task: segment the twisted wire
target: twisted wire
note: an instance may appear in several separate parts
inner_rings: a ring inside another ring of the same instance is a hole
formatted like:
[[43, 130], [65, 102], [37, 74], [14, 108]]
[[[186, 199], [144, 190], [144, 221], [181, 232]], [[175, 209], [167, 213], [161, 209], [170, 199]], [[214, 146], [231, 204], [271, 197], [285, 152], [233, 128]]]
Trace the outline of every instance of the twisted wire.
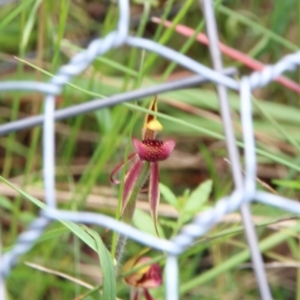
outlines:
[[55, 94], [53, 95], [59, 94], [60, 90], [60, 88], [54, 84], [48, 83], [37, 82], [27, 81], [9, 81], [5, 82], [0, 82], [0, 91], [3, 92], [12, 90], [17, 91], [17, 90], [24, 91], [36, 91], [42, 93], [51, 94]]
[[[99, 109], [134, 100], [140, 100], [145, 97], [163, 93], [168, 91], [172, 91], [200, 85], [208, 82], [206, 78], [200, 75], [195, 75], [188, 78], [167, 82], [162, 84], [156, 85], [111, 96], [107, 98], [97, 99], [75, 105], [54, 111], [54, 115], [55, 121], [61, 120], [97, 110]], [[0, 136], [13, 132], [26, 129], [43, 124], [44, 116], [42, 115], [38, 115], [0, 125]], [[231, 76], [237, 74], [236, 68], [227, 68], [229, 69], [224, 69], [222, 73]], [[1, 90], [1, 82], [0, 84], [0, 92]]]
[[252, 73], [249, 77], [250, 83], [252, 89], [257, 88], [263, 87], [275, 79], [282, 74], [287, 71], [294, 71], [300, 64], [300, 51], [293, 54], [290, 54], [284, 57], [278, 62], [276, 64], [272, 65], [265, 66], [263, 70], [260, 72], [256, 72]]
[[72, 57], [68, 64], [63, 66], [59, 69], [57, 73], [49, 82], [61, 88], [65, 85], [70, 82], [73, 77], [81, 73], [90, 66], [97, 57], [101, 55], [114, 48], [120, 47], [124, 43], [126, 39], [128, 34], [129, 24], [129, 5], [128, 0], [118, 0], [119, 4], [119, 19], [117, 27], [117, 30], [110, 33], [102, 39], [97, 39], [91, 42], [87, 48], [87, 49], [79, 53]]
[[232, 212], [236, 210], [244, 203], [244, 190], [235, 190], [229, 197], [225, 197], [218, 201], [215, 207], [206, 211], [193, 219], [193, 220], [190, 224], [183, 227], [177, 236], [171, 240], [183, 251], [190, 246], [196, 238], [203, 236], [215, 225], [219, 223], [226, 214]]
[[23, 254], [29, 251], [44, 231], [45, 228], [50, 224], [51, 220], [43, 216], [39, 216], [30, 224], [27, 230], [19, 235], [15, 244], [12, 249], [3, 255], [1, 263], [0, 272], [0, 277], [7, 277], [11, 269], [17, 262], [18, 257]]

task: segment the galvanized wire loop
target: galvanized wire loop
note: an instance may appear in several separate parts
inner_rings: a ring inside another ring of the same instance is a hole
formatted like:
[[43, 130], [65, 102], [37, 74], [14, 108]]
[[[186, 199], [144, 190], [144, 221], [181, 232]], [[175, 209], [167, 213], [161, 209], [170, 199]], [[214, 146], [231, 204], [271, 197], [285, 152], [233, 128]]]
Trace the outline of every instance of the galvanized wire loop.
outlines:
[[31, 223], [27, 230], [20, 234], [13, 248], [8, 252], [3, 255], [1, 263], [0, 273], [0, 277], [7, 277], [11, 269], [17, 262], [18, 257], [23, 254], [30, 250], [44, 231], [46, 227], [52, 222], [47, 218], [43, 216], [39, 216]]
[[274, 65], [270, 65], [265, 67], [264, 68], [261, 72], [256, 72], [252, 73], [249, 77], [250, 83], [252, 90], [256, 88], [263, 87], [275, 79], [282, 74], [287, 71], [292, 71], [296, 69], [300, 64], [300, 51], [293, 54], [288, 55], [284, 57], [278, 62]]
[[191, 224], [184, 226], [180, 232], [173, 240], [174, 243], [179, 246], [183, 250], [191, 246], [191, 245], [196, 238], [203, 236], [215, 225], [220, 222], [225, 215], [236, 210], [244, 203], [244, 190], [236, 190], [228, 197], [226, 197], [218, 201], [215, 207], [200, 214], [195, 218]]
[[256, 190], [256, 162], [255, 143], [253, 125], [252, 116], [252, 112], [251, 93], [249, 79], [246, 77], [242, 77], [240, 85], [240, 95], [241, 117], [241, 121], [243, 134], [245, 163], [245, 183], [244, 181], [245, 189], [245, 197], [248, 197], [250, 200], [254, 198]]

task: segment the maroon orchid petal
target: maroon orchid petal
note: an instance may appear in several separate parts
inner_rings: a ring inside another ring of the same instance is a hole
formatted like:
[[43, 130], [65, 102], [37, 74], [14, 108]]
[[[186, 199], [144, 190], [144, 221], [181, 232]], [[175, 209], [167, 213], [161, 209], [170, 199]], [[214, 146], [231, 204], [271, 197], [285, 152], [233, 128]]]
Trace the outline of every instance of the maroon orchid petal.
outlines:
[[122, 204], [121, 215], [122, 215], [126, 206], [127, 205], [133, 191], [134, 191], [134, 187], [138, 179], [144, 164], [141, 160], [137, 160], [133, 165], [127, 174], [125, 178], [124, 188], [123, 195]]
[[[125, 278], [126, 283], [132, 286], [146, 289], [155, 288], [161, 286], [162, 282], [162, 272], [160, 267], [157, 263], [153, 263], [155, 264], [147, 265], [139, 269], [139, 270], [132, 274], [126, 277]], [[132, 268], [142, 265], [150, 261], [152, 259], [151, 258], [147, 256], [143, 256], [138, 259], [131, 267]]]
[[145, 182], [149, 176], [150, 168], [150, 163], [145, 161], [138, 159], [133, 165], [130, 169], [125, 178], [122, 202], [121, 212], [122, 220], [127, 223], [130, 223], [135, 209], [135, 204], [137, 200], [138, 195], [142, 188]]
[[147, 139], [142, 141], [142, 142], [134, 138], [132, 138], [133, 143], [139, 156], [141, 160], [143, 160], [151, 162], [155, 162], [164, 160], [168, 158], [173, 150], [175, 146], [175, 141], [171, 140], [163, 141], [165, 142], [152, 139]]
[[147, 272], [145, 272], [144, 276], [140, 279], [137, 286], [142, 287], [146, 289], [155, 288], [161, 286], [162, 282], [162, 272], [160, 267], [157, 263], [153, 263], [149, 268]]
[[[114, 176], [122, 169], [124, 165], [124, 161], [121, 162], [121, 163], [117, 165], [110, 175], [110, 181], [114, 184], [118, 184], [122, 181], [114, 179]], [[138, 158], [137, 157], [137, 153], [135, 152], [133, 153], [128, 156], [127, 163], [131, 162], [133, 160], [134, 163], [134, 159]]]
[[160, 200], [159, 183], [159, 167], [157, 162], [153, 162], [150, 166], [150, 177], [149, 192], [149, 196], [150, 210], [154, 224], [155, 229], [158, 236], [157, 221], [157, 215], [158, 205]]
[[137, 290], [136, 289], [133, 300], [139, 300], [140, 298], [140, 292], [141, 291]]
[[151, 295], [147, 289], [144, 289], [144, 295], [146, 300], [155, 300]]

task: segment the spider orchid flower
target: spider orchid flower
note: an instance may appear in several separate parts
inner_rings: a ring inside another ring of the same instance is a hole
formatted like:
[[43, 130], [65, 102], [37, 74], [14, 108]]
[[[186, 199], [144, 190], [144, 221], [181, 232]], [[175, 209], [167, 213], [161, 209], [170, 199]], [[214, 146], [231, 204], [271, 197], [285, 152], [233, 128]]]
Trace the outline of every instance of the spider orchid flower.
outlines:
[[[131, 165], [125, 177], [121, 211], [122, 218], [126, 222], [130, 223], [134, 212], [136, 199], [143, 186], [148, 178], [149, 176], [149, 196], [150, 210], [156, 231], [158, 234], [157, 225], [157, 211], [160, 198], [159, 187], [159, 161], [165, 160], [169, 157], [175, 146], [175, 142], [171, 139], [164, 141], [157, 140], [156, 137], [157, 132], [162, 130], [163, 128], [155, 116], [147, 113], [142, 132], [142, 141], [135, 138], [131, 138], [136, 151], [135, 153], [130, 154], [127, 161], [131, 163]], [[122, 162], [112, 171], [110, 178], [112, 183], [119, 184], [119, 180], [114, 179], [114, 175], [124, 167], [124, 162]], [[149, 109], [153, 112], [157, 112], [157, 98], [155, 97], [151, 104]]]
[[162, 272], [160, 267], [156, 262], [150, 265], [142, 266], [149, 262], [152, 258], [146, 256], [139, 257], [135, 256], [129, 260], [124, 266], [123, 271], [129, 271], [135, 268], [138, 268], [138, 270], [132, 274], [131, 274], [124, 278], [126, 283], [134, 289], [133, 300], [139, 300], [143, 294], [146, 300], [154, 300], [149, 291], [149, 289], [154, 288], [161, 286], [162, 282]]

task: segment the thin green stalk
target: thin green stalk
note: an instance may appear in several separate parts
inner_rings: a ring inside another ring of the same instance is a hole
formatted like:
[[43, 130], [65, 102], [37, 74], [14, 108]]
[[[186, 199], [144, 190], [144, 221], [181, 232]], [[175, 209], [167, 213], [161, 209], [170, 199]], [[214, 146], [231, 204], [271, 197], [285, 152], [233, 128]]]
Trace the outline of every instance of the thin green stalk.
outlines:
[[135, 206], [137, 199], [139, 193], [147, 179], [149, 174], [150, 168], [150, 163], [148, 162], [143, 162], [143, 166], [141, 171], [135, 184], [133, 190], [130, 195], [127, 206], [126, 207], [123, 214], [122, 219], [125, 223], [131, 223], [133, 214], [135, 209]]
[[[264, 50], [266, 46], [267, 46], [270, 39], [268, 36], [263, 36], [247, 53], [248, 56], [251, 57], [255, 58], [259, 56]], [[235, 66], [242, 66], [244, 65], [240, 62], [236, 62]]]
[[[205, 19], [202, 19], [196, 28], [192, 36], [188, 38], [188, 39], [184, 44], [179, 51], [180, 53], [185, 54], [190, 48], [194, 43], [199, 32], [201, 32], [204, 28], [205, 23]], [[164, 72], [162, 76], [162, 80], [165, 81], [170, 75], [174, 70], [177, 65], [177, 63], [173, 62], [171, 62]], [[218, 0], [214, 1], [214, 9], [220, 5], [223, 1], [224, 0]], [[159, 24], [162, 26], [163, 26], [163, 22]]]
[[[298, 142], [278, 123], [265, 109], [263, 109], [258, 100], [253, 97], [253, 103], [254, 105], [263, 116], [278, 130], [285, 140], [295, 147], [295, 149], [297, 149], [300, 153], [300, 146]], [[295, 170], [293, 169], [289, 169], [286, 178], [290, 178], [295, 174]], [[284, 192], [284, 187], [280, 187], [278, 191], [280, 193]], [[295, 161], [294, 165], [298, 165], [299, 158], [296, 158], [296, 163]]]
[[218, 6], [218, 11], [230, 17], [234, 17], [237, 20], [253, 29], [258, 32], [266, 36], [287, 48], [288, 49], [293, 51], [297, 51], [299, 48], [298, 46], [270, 30], [264, 27], [257, 22], [251, 20], [243, 15], [228, 8], [222, 5]]
[[117, 7], [112, 3], [106, 12], [106, 14], [105, 18], [104, 23], [101, 29], [101, 35], [105, 36], [107, 34], [110, 32], [115, 29], [116, 20], [115, 15], [116, 17], [116, 11]]
[[[204, 21], [202, 20], [198, 25], [195, 30], [192, 36], [188, 38], [188, 39], [184, 44], [179, 51], [179, 53], [184, 54], [187, 52], [194, 43], [198, 34], [198, 33], [202, 31], [204, 27]], [[177, 64], [176, 62], [171, 62], [164, 72], [162, 76], [162, 81], [165, 81], [170, 75], [174, 70], [176, 68]]]
[[[136, 36], [141, 37], [144, 33], [147, 22], [149, 18], [150, 10], [151, 7], [149, 2], [146, 1], [144, 4], [144, 8], [140, 23], [137, 31]], [[142, 50], [138, 50], [137, 48], [133, 48], [130, 53], [127, 68], [130, 69], [134, 69], [134, 66], [137, 60], [136, 57], [137, 59], [138, 52], [142, 51], [143, 54], [145, 52]], [[126, 90], [130, 79], [130, 75], [127, 73], [125, 76], [123, 83], [123, 90]], [[139, 82], [138, 85], [140, 84]]]
[[63, 0], [61, 1], [60, 12], [61, 12], [60, 15], [58, 27], [57, 36], [54, 48], [54, 53], [52, 63], [52, 70], [54, 71], [57, 67], [59, 60], [60, 53], [61, 43], [65, 30], [67, 22], [67, 18], [69, 10], [70, 2], [70, 0]]
[[[63, 152], [63, 156], [62, 160], [67, 168], [70, 167], [70, 164], [75, 152], [76, 148], [76, 138], [79, 132], [83, 122], [86, 117], [84, 115], [80, 115], [76, 117], [75, 121], [71, 119], [69, 122], [71, 131], [66, 141], [66, 145], [63, 146], [64, 150]], [[93, 85], [95, 76], [97, 71], [96, 68], [93, 68], [92, 74], [87, 87], [87, 90], [90, 91], [93, 89]], [[82, 101], [87, 100], [88, 100], [88, 96], [84, 94], [84, 97]], [[71, 97], [65, 96], [69, 99]]]
[[25, 24], [24, 23], [25, 20], [23, 15], [25, 10], [36, 0], [22, 0], [15, 8], [15, 9], [10, 12], [6, 17], [1, 20], [0, 25], [0, 31], [4, 29], [19, 15], [21, 15], [21, 24]]
[[20, 46], [21, 49], [24, 54], [28, 45], [30, 36], [32, 33], [34, 29], [34, 25], [36, 18], [38, 9], [42, 1], [45, 1], [43, 0], [36, 0], [28, 16], [28, 18], [26, 21], [26, 23], [22, 31], [22, 36]]
[[[166, 20], [169, 15], [172, 8], [174, 4], [175, 0], [170, 0], [166, 2], [166, 5], [162, 16], [161, 17], [161, 18], [163, 21]], [[158, 41], [164, 28], [163, 24], [161, 23], [160, 23], [157, 28], [153, 37], [154, 42], [155, 41]]]
[[[250, 254], [249, 250], [245, 250], [241, 252], [228, 259], [223, 263], [219, 265], [199, 276], [193, 279], [188, 282], [181, 285], [180, 290], [180, 294], [182, 295], [201, 285], [202, 285], [212, 280], [221, 274], [230, 270], [236, 267], [250, 258]], [[272, 235], [265, 239], [259, 243], [259, 250], [263, 253], [283, 242], [289, 238], [289, 233], [298, 233], [300, 230], [300, 224], [296, 225], [288, 230], [283, 230]]]
[[[37, 127], [32, 129], [31, 134], [31, 138], [29, 152], [26, 161], [23, 184], [25, 186], [29, 179], [29, 174], [36, 164], [38, 162], [37, 157], [37, 149], [41, 131], [41, 127]], [[45, 26], [46, 14], [45, 1], [43, 1], [40, 6], [38, 12], [37, 12], [39, 17], [38, 20], [38, 35], [37, 52], [36, 59], [37, 65], [42, 65], [44, 53], [45, 45]], [[31, 114], [35, 115], [42, 112], [40, 103], [39, 99], [40, 95], [34, 95], [32, 102], [37, 102], [36, 104], [32, 105]], [[41, 81], [41, 72], [38, 70], [36, 70], [35, 80]]]
[[290, 135], [284, 129], [267, 111], [263, 109], [258, 100], [253, 97], [252, 96], [254, 106], [258, 109], [263, 116], [272, 124], [284, 138], [287, 141], [292, 145], [300, 152], [300, 146], [298, 142]]
[[[93, 155], [83, 173], [77, 185], [72, 198], [71, 201], [78, 201], [78, 208], [81, 209], [85, 202], [87, 195], [89, 194], [105, 164], [109, 159], [112, 154], [112, 149], [116, 149], [120, 139], [121, 138], [128, 135], [130, 128], [130, 124], [123, 124], [126, 120], [127, 114], [127, 110], [124, 114], [124, 108], [120, 107], [114, 111], [117, 113], [113, 116], [113, 121], [112, 128], [108, 134], [102, 138], [102, 142], [98, 144], [96, 149], [93, 153]], [[122, 134], [120, 138], [115, 138], [121, 130]]]
[[[21, 27], [22, 37], [19, 48], [19, 57], [24, 58], [26, 50], [29, 40], [31, 34], [33, 30], [33, 26], [36, 18], [37, 12], [42, 0], [36, 0], [26, 20], [26, 11], [22, 9], [21, 20]], [[11, 170], [13, 157], [11, 152], [8, 150], [6, 154], [6, 157], [4, 165], [3, 176], [7, 178], [10, 174]], [[11, 120], [16, 120], [19, 112], [20, 100], [19, 94], [14, 98], [13, 102]], [[21, 77], [23, 70], [23, 66], [19, 61], [17, 71], [18, 77]], [[13, 132], [9, 137], [8, 143], [11, 144], [16, 136]]]
[[70, 167], [70, 165], [76, 149], [77, 136], [80, 129], [85, 118], [85, 116], [83, 115], [78, 115], [75, 120], [70, 120], [69, 125], [70, 123], [69, 129], [70, 127], [70, 133], [67, 138], [65, 146], [62, 148], [64, 148], [62, 160], [63, 161], [65, 166]]
[[[10, 176], [12, 167], [13, 157], [12, 147], [16, 138], [16, 132], [9, 135], [7, 142], [7, 146], [5, 149], [5, 159], [3, 167], [3, 177], [7, 178]], [[9, 235], [13, 241], [14, 240], [18, 232], [17, 228], [18, 224], [17, 220], [19, 219], [20, 210], [21, 202], [21, 196], [17, 196], [15, 201], [14, 214], [14, 221], [11, 226]], [[17, 119], [19, 111], [20, 105], [20, 98], [19, 93], [13, 97], [11, 117], [12, 121]], [[20, 25], [22, 33], [25, 29], [26, 25], [26, 19], [27, 13], [24, 9], [21, 12]], [[17, 77], [22, 79], [23, 71], [23, 64], [18, 61], [17, 72]], [[19, 50], [19, 56], [24, 58], [25, 54], [25, 48], [20, 45]], [[21, 4], [22, 5], [27, 0], [23, 0]]]
[[[116, 220], [119, 220], [121, 216], [121, 211], [122, 201], [124, 189], [124, 182], [125, 176], [127, 172], [127, 165], [129, 153], [130, 143], [127, 143], [125, 152], [124, 163], [124, 167], [122, 171], [122, 178], [120, 186], [118, 201], [116, 212], [115, 216]], [[124, 236], [123, 239], [114, 231], [112, 238], [112, 240], [111, 253], [112, 257], [116, 257], [116, 260], [119, 261], [120, 259], [126, 243], [126, 239]], [[131, 135], [136, 119], [132, 118], [130, 124], [130, 133]]]
[[[148, 162], [144, 162], [143, 165], [142, 169], [134, 186], [129, 198], [128, 203], [125, 209], [121, 218], [122, 221], [129, 224], [131, 223], [134, 212], [137, 199], [138, 195], [149, 175], [150, 167], [150, 163]], [[117, 243], [115, 253], [115, 257], [117, 264], [118, 267], [125, 248], [127, 238], [125, 236], [119, 235], [117, 239]]]
[[[158, 43], [163, 45], [167, 43], [167, 42], [171, 37], [174, 31], [175, 26], [185, 17], [187, 13], [190, 8], [194, 3], [194, 0], [188, 0], [186, 1], [185, 1], [182, 7], [177, 15], [174, 19], [171, 27], [167, 29], [163, 35], [159, 40]], [[148, 73], [154, 64], [156, 59], [157, 59], [158, 55], [151, 53], [147, 58], [144, 68], [144, 74]]]

